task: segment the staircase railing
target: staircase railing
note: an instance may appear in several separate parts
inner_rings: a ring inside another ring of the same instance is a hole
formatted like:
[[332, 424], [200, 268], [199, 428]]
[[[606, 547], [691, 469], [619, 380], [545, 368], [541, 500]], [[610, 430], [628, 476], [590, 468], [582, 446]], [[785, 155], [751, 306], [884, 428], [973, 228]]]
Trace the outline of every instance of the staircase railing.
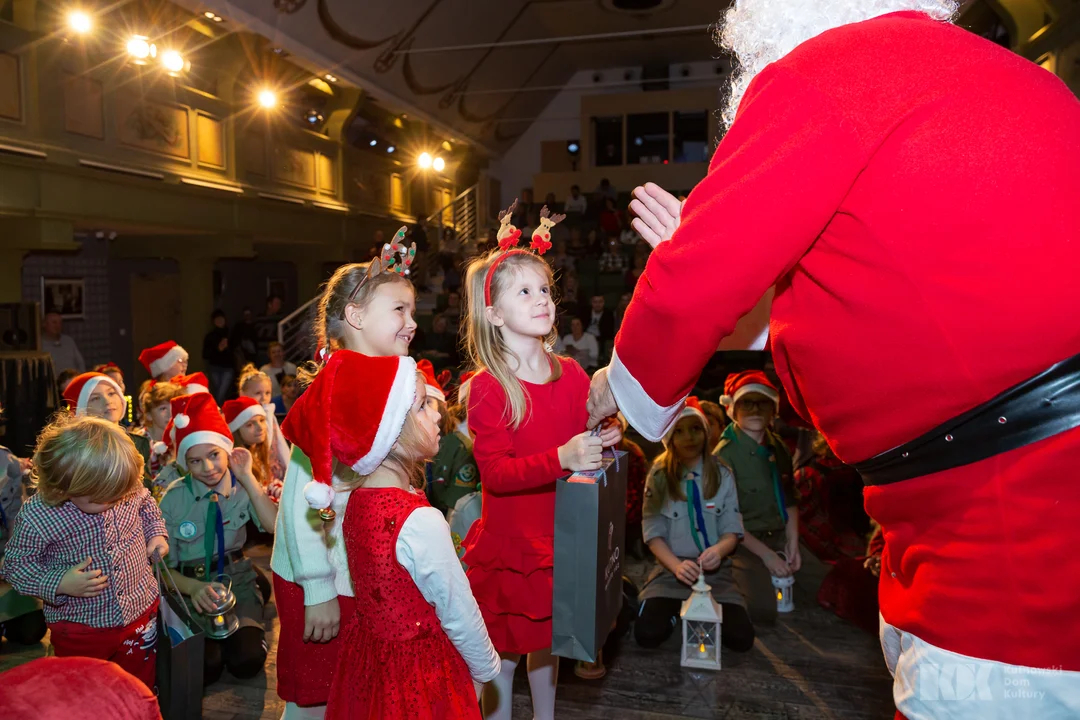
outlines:
[[308, 301], [278, 322], [277, 336], [284, 349], [286, 358], [294, 361], [311, 359], [315, 351], [316, 340], [312, 334], [312, 330], [318, 296]]
[[479, 206], [479, 183], [465, 190], [443, 207], [427, 217], [424, 222], [427, 228], [434, 229], [448, 228], [453, 229], [459, 243], [463, 246], [474, 244], [480, 231]]

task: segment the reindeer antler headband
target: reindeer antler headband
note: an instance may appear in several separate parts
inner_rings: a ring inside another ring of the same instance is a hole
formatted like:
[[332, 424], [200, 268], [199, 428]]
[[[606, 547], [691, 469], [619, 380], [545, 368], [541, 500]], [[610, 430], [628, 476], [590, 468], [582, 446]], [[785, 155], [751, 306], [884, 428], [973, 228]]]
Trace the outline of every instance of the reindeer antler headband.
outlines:
[[563, 215], [551, 216], [550, 212], [546, 205], [542, 209], [540, 215], [542, 224], [535, 230], [529, 248], [536, 253], [531, 253], [525, 249], [517, 247], [521, 233], [519, 229], [511, 224], [510, 218], [517, 205], [516, 198], [509, 208], [499, 213], [501, 227], [498, 233], [499, 249], [500, 254], [493, 262], [488, 270], [485, 280], [484, 288], [485, 306], [491, 306], [491, 284], [498, 266], [508, 257], [513, 255], [528, 254], [542, 255], [551, 247], [550, 236], [550, 229], [567, 217]]
[[409, 229], [403, 225], [396, 233], [391, 242], [384, 244], [380, 256], [372, 259], [368, 265], [367, 271], [350, 294], [347, 303], [352, 303], [359, 292], [368, 280], [384, 272], [395, 273], [404, 276], [408, 275], [416, 254], [416, 242], [407, 247], [403, 244]]

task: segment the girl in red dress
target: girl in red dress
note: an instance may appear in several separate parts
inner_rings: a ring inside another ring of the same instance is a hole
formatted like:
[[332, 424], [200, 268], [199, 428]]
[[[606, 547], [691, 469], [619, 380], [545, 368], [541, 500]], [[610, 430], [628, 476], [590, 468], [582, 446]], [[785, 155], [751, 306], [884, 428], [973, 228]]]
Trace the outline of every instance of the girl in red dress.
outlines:
[[608, 425], [599, 436], [585, 432], [589, 378], [575, 361], [553, 355], [555, 308], [552, 297], [552, 270], [537, 254], [516, 248], [477, 259], [470, 267], [465, 280], [468, 292], [467, 341], [471, 358], [480, 371], [472, 379], [468, 403], [468, 426], [474, 437], [474, 454], [482, 479], [483, 514], [464, 539], [466, 572], [493, 642], [502, 657], [502, 671], [482, 697], [486, 718], [510, 720], [512, 677], [522, 655], [526, 655], [535, 720], [552, 720], [558, 663], [551, 653], [552, 582], [555, 480], [571, 471], [599, 469], [603, 447], [618, 443], [622, 433], [617, 425]]
[[428, 720], [480, 718], [476, 688], [498, 675], [500, 663], [459, 562], [445, 519], [413, 485], [422, 478], [423, 465], [437, 452], [439, 439], [438, 414], [427, 406], [424, 378], [409, 357], [373, 357], [338, 349], [295, 405], [284, 423], [285, 434], [309, 459], [313, 479], [303, 491], [312, 508], [323, 509], [332, 505], [334, 480], [341, 484], [343, 466], [352, 470], [351, 479], [342, 484], [351, 490], [343, 526], [343, 537], [355, 595], [354, 617], [343, 623], [339, 656], [326, 709], [326, 717], [353, 720]]

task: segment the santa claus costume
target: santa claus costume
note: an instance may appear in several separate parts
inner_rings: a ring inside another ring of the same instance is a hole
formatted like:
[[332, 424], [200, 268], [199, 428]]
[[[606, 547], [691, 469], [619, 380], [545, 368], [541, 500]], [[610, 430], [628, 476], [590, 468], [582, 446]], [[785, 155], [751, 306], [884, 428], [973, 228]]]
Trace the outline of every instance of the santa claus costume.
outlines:
[[[341, 650], [326, 710], [326, 717], [377, 720], [480, 717], [473, 681], [486, 682], [498, 675], [500, 664], [458, 561], [444, 517], [401, 477], [399, 486], [361, 485], [352, 491], [342, 531], [356, 596], [355, 612], [341, 633]], [[314, 480], [303, 490], [312, 508], [327, 509], [333, 500], [333, 464], [350, 466], [359, 478], [373, 478], [399, 440], [411, 412], [429, 413], [417, 400], [417, 366], [410, 357], [370, 357], [346, 350], [336, 351], [287, 417], [284, 428], [288, 438], [310, 458]]]
[[[677, 232], [653, 252], [623, 322], [606, 380], [630, 423], [651, 438], [661, 437], [719, 342], [774, 284], [770, 331], [776, 369], [795, 408], [822, 431], [838, 458], [863, 471], [866, 509], [885, 529], [880, 592], [883, 643], [898, 710], [910, 718], [1073, 718], [1080, 715], [1080, 563], [1080, 495], [1075, 487], [1080, 448], [1078, 388], [1080, 227], [1074, 213], [1080, 175], [1080, 103], [1059, 79], [1021, 57], [947, 22], [955, 3], [924, 0], [863, 2], [824, 0], [806, 11], [777, 0], [738, 0], [728, 16], [723, 39], [748, 69], [734, 80], [738, 114], [712, 160], [707, 178], [687, 198]], [[656, 343], [660, 333], [679, 342]]]

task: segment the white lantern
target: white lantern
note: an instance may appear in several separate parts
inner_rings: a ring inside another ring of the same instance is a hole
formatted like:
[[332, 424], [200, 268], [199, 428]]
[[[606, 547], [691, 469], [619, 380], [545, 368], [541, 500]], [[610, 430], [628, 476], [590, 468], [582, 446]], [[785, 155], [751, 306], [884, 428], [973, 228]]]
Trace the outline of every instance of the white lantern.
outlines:
[[778, 613], [788, 613], [794, 610], [793, 592], [794, 576], [782, 577], [771, 577], [773, 586], [776, 590], [777, 606]]
[[722, 609], [711, 596], [711, 587], [705, 583], [702, 571], [693, 587], [693, 593], [683, 604], [681, 611], [683, 634], [681, 665], [685, 667], [714, 670], [721, 670], [721, 652], [720, 648], [722, 615]]

